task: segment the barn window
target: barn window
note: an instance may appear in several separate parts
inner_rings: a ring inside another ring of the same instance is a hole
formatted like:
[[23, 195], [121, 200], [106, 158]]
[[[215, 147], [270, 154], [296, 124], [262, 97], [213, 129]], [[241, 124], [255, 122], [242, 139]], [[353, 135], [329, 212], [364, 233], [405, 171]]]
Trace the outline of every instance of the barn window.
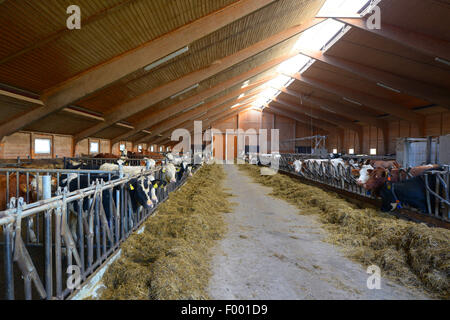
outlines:
[[142, 152], [143, 148], [142, 145], [138, 145], [138, 152]]
[[370, 151], [370, 155], [377, 155], [377, 149], [375, 148], [371, 148]]
[[99, 153], [99, 142], [90, 142], [89, 150], [90, 154], [94, 154]]
[[160, 152], [164, 151], [163, 150], [163, 146], [160, 146]]
[[51, 139], [35, 139], [34, 142], [34, 150], [36, 154], [50, 154], [51, 152]]
[[350, 149], [349, 150], [349, 154], [354, 154], [354, 149], [352, 148]]
[[337, 149], [333, 149], [333, 154], [337, 154], [337, 152], [338, 154]]
[[125, 149], [125, 144], [120, 144], [120, 151], [124, 151]]

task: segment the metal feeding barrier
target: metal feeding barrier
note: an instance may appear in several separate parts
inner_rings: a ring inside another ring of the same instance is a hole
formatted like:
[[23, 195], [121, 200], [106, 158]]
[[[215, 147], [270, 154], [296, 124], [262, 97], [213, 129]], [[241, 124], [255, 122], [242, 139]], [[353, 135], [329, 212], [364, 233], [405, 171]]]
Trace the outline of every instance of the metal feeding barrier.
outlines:
[[[361, 186], [357, 184], [356, 179], [352, 172], [356, 167], [351, 165], [345, 166], [340, 163], [333, 165], [329, 159], [319, 162], [310, 162], [305, 164], [300, 172], [296, 172], [293, 164], [296, 160], [319, 159], [319, 157], [312, 156], [308, 154], [280, 154], [279, 156], [261, 160], [262, 164], [266, 164], [273, 160], [278, 161], [278, 167], [280, 171], [318, 183], [351, 193], [367, 199], [375, 200], [378, 199]], [[419, 213], [424, 216], [428, 216], [445, 221], [450, 221], [450, 198], [449, 194], [450, 184], [450, 165], [443, 165], [441, 170], [433, 170], [427, 171], [424, 175], [424, 179], [426, 190], [426, 194], [428, 213]], [[349, 155], [340, 157], [343, 159], [352, 159], [357, 161], [372, 160], [395, 160], [391, 157], [358, 156]], [[404, 176], [408, 179], [412, 178], [408, 169], [402, 168], [399, 170], [405, 172]]]
[[[16, 190], [19, 197], [10, 197], [6, 211], [0, 212], [0, 232], [3, 240], [0, 244], [0, 290], [4, 292], [4, 298], [9, 300], [18, 299], [63, 299], [68, 297], [118, 249], [120, 244], [153, 213], [157, 205], [150, 209], [139, 207], [134, 211], [130, 193], [130, 180], [151, 175], [158, 180], [163, 178], [162, 169], [144, 170], [136, 176], [124, 176], [121, 165], [118, 172], [103, 172], [95, 170], [0, 169], [4, 177], [12, 175], [24, 175], [27, 182], [32, 178], [42, 178], [42, 193], [37, 189], [38, 198], [33, 203], [24, 203], [30, 199], [28, 194], [37, 190], [27, 190], [22, 194]], [[67, 174], [76, 174], [79, 182], [82, 174], [89, 175], [89, 187], [71, 192], [66, 188], [58, 188], [55, 195], [51, 191], [51, 180], [56, 178], [59, 184], [61, 178]], [[165, 201], [170, 193], [182, 185], [187, 179], [186, 173], [182, 178], [163, 187], [157, 185], [156, 194], [159, 204]], [[106, 174], [107, 179], [98, 179], [98, 174]]]

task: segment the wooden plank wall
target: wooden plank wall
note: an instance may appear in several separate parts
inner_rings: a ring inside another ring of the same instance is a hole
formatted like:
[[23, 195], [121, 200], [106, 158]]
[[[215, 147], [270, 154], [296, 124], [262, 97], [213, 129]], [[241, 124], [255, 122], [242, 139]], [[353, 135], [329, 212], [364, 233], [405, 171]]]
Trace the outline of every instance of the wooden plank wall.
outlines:
[[[354, 148], [356, 153], [369, 154], [371, 148], [376, 148], [379, 154], [383, 153], [384, 147], [383, 131], [372, 126], [363, 126], [363, 147], [359, 148], [357, 135], [352, 130], [344, 130], [343, 142], [339, 134], [335, 132], [327, 134], [324, 130], [313, 128], [305, 124], [283, 117], [266, 112], [250, 110], [219, 122], [213, 123], [213, 127], [218, 129], [225, 133], [227, 129], [242, 129], [246, 130], [252, 128], [258, 130], [262, 128], [268, 130], [268, 150], [271, 150], [270, 142], [271, 138], [270, 129], [275, 128], [280, 130], [280, 141], [316, 135], [328, 135], [327, 147], [330, 152], [335, 148], [340, 152], [348, 152], [349, 148]], [[72, 136], [21, 131], [5, 138], [0, 144], [0, 159], [32, 158], [36, 159], [43, 158], [57, 158], [76, 156], [89, 153], [89, 141], [99, 141], [101, 153], [111, 153], [119, 155], [119, 142], [111, 146], [109, 140], [101, 139], [86, 139], [78, 143], [74, 149]], [[450, 112], [434, 112], [430, 110], [424, 112], [425, 124], [425, 134], [431, 136], [450, 134]], [[388, 154], [395, 154], [396, 139], [400, 137], [420, 137], [418, 128], [405, 121], [396, 120], [388, 122]], [[52, 147], [52, 153], [47, 155], [35, 154], [33, 143], [35, 138], [46, 138], [51, 139]], [[286, 145], [282, 144], [282, 152], [294, 152], [294, 143]], [[138, 146], [130, 142], [125, 142], [127, 150], [137, 151]], [[306, 141], [296, 142], [296, 146], [308, 146], [312, 142]], [[155, 146], [155, 151], [159, 151], [159, 146]], [[148, 144], [143, 144], [144, 150]]]

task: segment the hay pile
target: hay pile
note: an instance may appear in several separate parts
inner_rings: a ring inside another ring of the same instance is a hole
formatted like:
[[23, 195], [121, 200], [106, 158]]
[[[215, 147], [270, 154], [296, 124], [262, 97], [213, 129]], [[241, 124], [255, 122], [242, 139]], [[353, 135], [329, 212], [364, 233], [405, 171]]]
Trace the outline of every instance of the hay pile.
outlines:
[[106, 287], [101, 294], [100, 299], [207, 299], [206, 290], [211, 273], [209, 266], [211, 257], [209, 251], [216, 241], [223, 237], [225, 230], [225, 226], [222, 214], [231, 211], [231, 205], [228, 199], [229, 195], [223, 191], [222, 182], [225, 176], [222, 166], [217, 165], [203, 166], [180, 190], [171, 194], [169, 198], [145, 224], [145, 231], [141, 234], [133, 234], [122, 246], [122, 256], [110, 266], [103, 279], [103, 283]]
[[419, 224], [402, 220], [373, 208], [359, 208], [333, 193], [324, 191], [322, 189], [304, 184], [293, 178], [280, 174], [272, 176], [261, 176], [259, 167], [249, 165], [241, 165], [239, 170], [244, 170], [257, 182], [273, 188], [272, 195], [285, 200], [301, 209], [302, 214], [318, 214], [325, 227], [329, 232], [328, 242], [342, 246], [347, 256], [367, 266], [374, 264], [382, 269], [383, 275], [399, 282], [406, 286], [417, 287], [426, 291], [432, 296], [446, 299], [450, 298], [450, 231], [442, 228], [430, 228], [423, 224]]

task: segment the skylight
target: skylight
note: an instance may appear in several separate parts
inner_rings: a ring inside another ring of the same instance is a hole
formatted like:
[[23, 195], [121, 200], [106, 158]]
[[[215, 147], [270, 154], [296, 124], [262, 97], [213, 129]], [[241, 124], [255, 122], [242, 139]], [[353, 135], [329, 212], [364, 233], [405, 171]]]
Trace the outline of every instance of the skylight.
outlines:
[[366, 0], [327, 0], [319, 12], [317, 16], [320, 17], [360, 17], [359, 13], [361, 9], [365, 7], [370, 1]]
[[[292, 49], [292, 52], [298, 52], [301, 48], [325, 51], [336, 41], [340, 38], [339, 36], [345, 33], [346, 29], [344, 24], [333, 19], [326, 19], [326, 20], [301, 33]], [[295, 80], [283, 74], [292, 75], [296, 73], [303, 73], [310, 67], [315, 60], [301, 54], [299, 54], [281, 63], [278, 67], [277, 72], [281, 74], [266, 84], [268, 88], [263, 91], [253, 105], [260, 108], [269, 103], [281, 93], [278, 89], [286, 88]], [[324, 17], [361, 17], [358, 13], [371, 2], [367, 0], [327, 0], [317, 16]], [[249, 84], [244, 82], [243, 87]]]

